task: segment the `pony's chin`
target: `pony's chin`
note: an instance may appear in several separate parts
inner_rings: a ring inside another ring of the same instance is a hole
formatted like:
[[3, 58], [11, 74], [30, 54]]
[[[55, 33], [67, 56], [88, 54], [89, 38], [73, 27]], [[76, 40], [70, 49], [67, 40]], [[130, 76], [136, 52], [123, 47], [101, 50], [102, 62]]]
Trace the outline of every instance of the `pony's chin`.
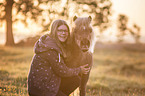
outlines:
[[89, 50], [87, 49], [82, 49], [83, 52], [87, 52]]
[[81, 47], [81, 49], [84, 53], [85, 52], [89, 50], [89, 47]]

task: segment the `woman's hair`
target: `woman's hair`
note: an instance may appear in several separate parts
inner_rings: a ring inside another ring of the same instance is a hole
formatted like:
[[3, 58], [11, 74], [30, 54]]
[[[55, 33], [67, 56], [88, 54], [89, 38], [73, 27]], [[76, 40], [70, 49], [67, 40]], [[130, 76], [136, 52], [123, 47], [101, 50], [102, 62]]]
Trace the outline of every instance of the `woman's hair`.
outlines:
[[[59, 47], [60, 47], [63, 53], [63, 56], [66, 57], [67, 52], [66, 51], [66, 47], [68, 43], [68, 39], [70, 39], [70, 30], [68, 24], [67, 25], [66, 21], [59, 19], [54, 21], [53, 21], [51, 26], [50, 33], [50, 37], [54, 39]], [[58, 27], [62, 25], [65, 25], [68, 29], [68, 36], [67, 40], [63, 43], [58, 40], [57, 33]]]
[[57, 34], [56, 31], [57, 33], [57, 28], [62, 25], [65, 25], [68, 29], [68, 35], [69, 33], [68, 38], [70, 37], [70, 30], [68, 24], [67, 25], [66, 21], [59, 19], [54, 21], [53, 22], [51, 26], [50, 36], [54, 39], [57, 40], [58, 38], [56, 34]]

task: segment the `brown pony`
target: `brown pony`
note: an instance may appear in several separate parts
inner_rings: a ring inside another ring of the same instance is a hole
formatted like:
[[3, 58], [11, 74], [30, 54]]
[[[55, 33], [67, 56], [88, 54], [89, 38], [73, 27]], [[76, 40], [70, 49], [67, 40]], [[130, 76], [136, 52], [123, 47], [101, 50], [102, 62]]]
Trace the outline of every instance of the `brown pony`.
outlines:
[[[68, 48], [68, 51], [72, 52], [71, 53], [68, 57], [66, 61], [69, 62], [66, 64], [68, 64], [67, 66], [72, 68], [87, 64], [90, 66], [87, 66], [91, 68], [93, 63], [93, 57], [92, 55], [95, 43], [95, 37], [91, 24], [91, 20], [92, 20], [91, 16], [87, 17], [76, 17], [76, 15], [73, 19], [74, 23], [74, 27], [72, 28], [70, 44]], [[89, 78], [89, 76], [90, 72], [87, 74], [82, 74], [80, 75], [81, 79], [81, 82], [79, 87], [80, 89], [80, 96], [85, 96], [86, 90], [86, 85]]]

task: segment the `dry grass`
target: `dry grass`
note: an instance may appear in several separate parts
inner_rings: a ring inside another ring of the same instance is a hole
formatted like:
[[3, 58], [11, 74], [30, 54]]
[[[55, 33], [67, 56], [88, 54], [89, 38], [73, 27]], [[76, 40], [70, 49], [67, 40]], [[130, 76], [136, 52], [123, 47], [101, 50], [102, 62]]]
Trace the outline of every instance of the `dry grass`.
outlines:
[[27, 96], [27, 77], [30, 65], [31, 59], [33, 55], [33, 49], [31, 48], [18, 48], [6, 47], [0, 46], [0, 59], [1, 57], [0, 62], [0, 96]]
[[[145, 48], [144, 46], [138, 47], [130, 45], [124, 45], [123, 47], [120, 45], [98, 45], [95, 50], [94, 55], [94, 63], [91, 72], [89, 80], [87, 86], [87, 96], [145, 96], [145, 59], [144, 61], [145, 55]], [[27, 77], [29, 70], [31, 61], [33, 54], [33, 48], [28, 48], [16, 47], [18, 48], [6, 47], [0, 46], [0, 96], [8, 96], [6, 95], [13, 96], [27, 96]]]
[[144, 61], [145, 53], [145, 46], [141, 45], [135, 46], [137, 45], [129, 45], [123, 44], [121, 45], [100, 45], [96, 47], [94, 55], [94, 63], [90, 76], [87, 89], [88, 96], [145, 96], [145, 59]]

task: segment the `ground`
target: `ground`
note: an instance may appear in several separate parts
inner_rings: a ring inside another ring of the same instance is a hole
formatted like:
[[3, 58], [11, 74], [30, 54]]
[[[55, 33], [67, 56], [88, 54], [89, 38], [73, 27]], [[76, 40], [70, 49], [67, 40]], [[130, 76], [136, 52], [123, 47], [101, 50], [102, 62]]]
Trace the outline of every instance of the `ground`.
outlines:
[[[94, 61], [89, 80], [87, 86], [87, 96], [145, 96], [145, 59], [144, 61], [145, 55], [145, 47], [144, 45], [128, 44], [97, 44], [93, 56], [94, 57], [93, 61]], [[8, 47], [0, 46], [0, 96], [27, 96], [27, 78], [32, 58], [34, 53], [32, 47]], [[74, 96], [77, 96], [78, 92], [77, 90]]]

